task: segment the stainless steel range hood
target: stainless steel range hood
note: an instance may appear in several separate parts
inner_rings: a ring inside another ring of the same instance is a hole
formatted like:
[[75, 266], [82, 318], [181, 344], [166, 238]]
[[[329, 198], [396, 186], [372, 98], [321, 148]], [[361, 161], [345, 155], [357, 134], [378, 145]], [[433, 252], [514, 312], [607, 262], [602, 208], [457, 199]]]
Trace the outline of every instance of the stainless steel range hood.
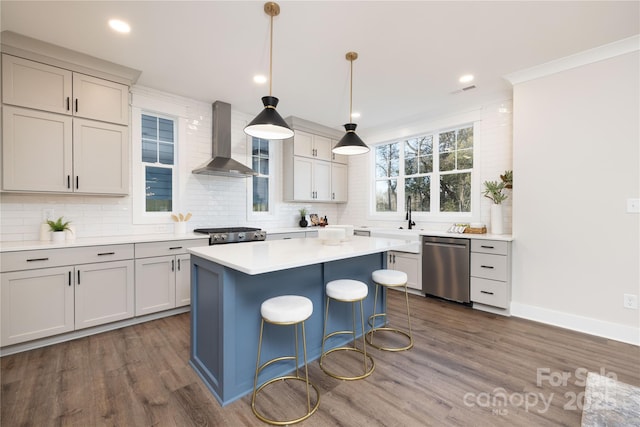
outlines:
[[219, 101], [213, 102], [212, 111], [212, 159], [191, 172], [197, 174], [216, 175], [223, 176], [244, 178], [257, 175], [255, 171], [241, 163], [231, 158], [231, 104]]

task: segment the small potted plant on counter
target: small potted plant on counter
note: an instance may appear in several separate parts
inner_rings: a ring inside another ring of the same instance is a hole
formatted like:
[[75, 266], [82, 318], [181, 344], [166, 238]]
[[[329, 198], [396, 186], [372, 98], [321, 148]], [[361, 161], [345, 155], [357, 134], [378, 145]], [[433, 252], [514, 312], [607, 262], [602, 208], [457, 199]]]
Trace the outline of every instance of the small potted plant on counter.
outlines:
[[500, 181], [485, 181], [484, 184], [485, 189], [483, 195], [493, 201], [491, 208], [491, 234], [503, 234], [503, 223], [502, 202], [508, 198], [508, 195], [505, 191], [505, 189], [512, 189], [513, 181], [513, 171], [506, 170], [500, 177]]
[[300, 217], [299, 226], [304, 228], [308, 226], [308, 223], [306, 219], [307, 212], [305, 208], [300, 208], [299, 211]]
[[65, 241], [65, 230], [71, 230], [70, 225], [70, 221], [63, 222], [63, 217], [59, 217], [56, 221], [47, 220], [47, 224], [49, 225], [51, 232], [51, 240], [56, 242]]

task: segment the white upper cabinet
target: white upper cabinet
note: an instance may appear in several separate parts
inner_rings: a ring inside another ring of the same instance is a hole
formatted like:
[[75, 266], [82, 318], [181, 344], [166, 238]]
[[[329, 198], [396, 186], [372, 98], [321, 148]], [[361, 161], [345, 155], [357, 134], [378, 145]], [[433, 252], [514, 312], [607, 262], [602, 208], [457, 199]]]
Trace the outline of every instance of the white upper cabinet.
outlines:
[[3, 103], [63, 114], [71, 114], [72, 92], [72, 72], [56, 67], [8, 55], [2, 54], [2, 71]]
[[294, 155], [314, 158], [320, 160], [330, 161], [332, 158], [331, 148], [332, 150], [331, 139], [318, 135], [313, 134], [298, 130], [296, 130], [293, 138], [294, 142]]
[[2, 141], [3, 191], [55, 192], [115, 195], [127, 195], [129, 190], [129, 144], [128, 125], [129, 119], [128, 86], [3, 53], [2, 58], [3, 118]]
[[3, 89], [3, 103], [24, 107], [125, 125], [129, 122], [128, 97], [128, 86], [78, 73], [52, 66], [4, 54], [2, 75]]

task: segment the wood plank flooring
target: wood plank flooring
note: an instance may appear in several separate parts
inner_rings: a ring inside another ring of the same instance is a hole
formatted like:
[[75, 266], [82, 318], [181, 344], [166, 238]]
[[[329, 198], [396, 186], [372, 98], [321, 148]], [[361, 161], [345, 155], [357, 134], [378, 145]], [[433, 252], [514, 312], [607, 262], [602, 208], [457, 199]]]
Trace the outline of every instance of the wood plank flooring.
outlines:
[[[319, 369], [317, 361], [310, 363], [310, 376], [322, 391], [319, 411], [299, 426], [580, 426], [586, 371], [604, 372], [632, 385], [640, 386], [640, 347], [514, 318], [505, 318], [443, 301], [411, 295], [410, 299], [415, 345], [410, 351], [396, 353], [384, 352], [368, 347], [376, 363], [374, 374], [361, 381], [341, 381], [328, 376]], [[248, 395], [224, 408], [219, 405], [189, 366], [189, 317], [187, 313], [1, 358], [0, 426], [257, 426], [266, 425], [253, 416]], [[389, 292], [389, 307], [392, 322], [401, 325], [404, 299], [401, 293]]]

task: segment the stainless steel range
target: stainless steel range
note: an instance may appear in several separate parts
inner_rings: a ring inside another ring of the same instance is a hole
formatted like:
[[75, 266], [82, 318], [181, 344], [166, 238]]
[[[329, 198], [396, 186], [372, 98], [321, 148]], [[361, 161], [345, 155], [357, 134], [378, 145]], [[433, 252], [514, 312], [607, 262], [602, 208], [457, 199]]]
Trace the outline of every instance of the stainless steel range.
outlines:
[[225, 228], [202, 228], [192, 230], [196, 233], [207, 234], [209, 235], [209, 245], [257, 241], [262, 241], [266, 239], [266, 232], [258, 228], [240, 227], [227, 227]]

